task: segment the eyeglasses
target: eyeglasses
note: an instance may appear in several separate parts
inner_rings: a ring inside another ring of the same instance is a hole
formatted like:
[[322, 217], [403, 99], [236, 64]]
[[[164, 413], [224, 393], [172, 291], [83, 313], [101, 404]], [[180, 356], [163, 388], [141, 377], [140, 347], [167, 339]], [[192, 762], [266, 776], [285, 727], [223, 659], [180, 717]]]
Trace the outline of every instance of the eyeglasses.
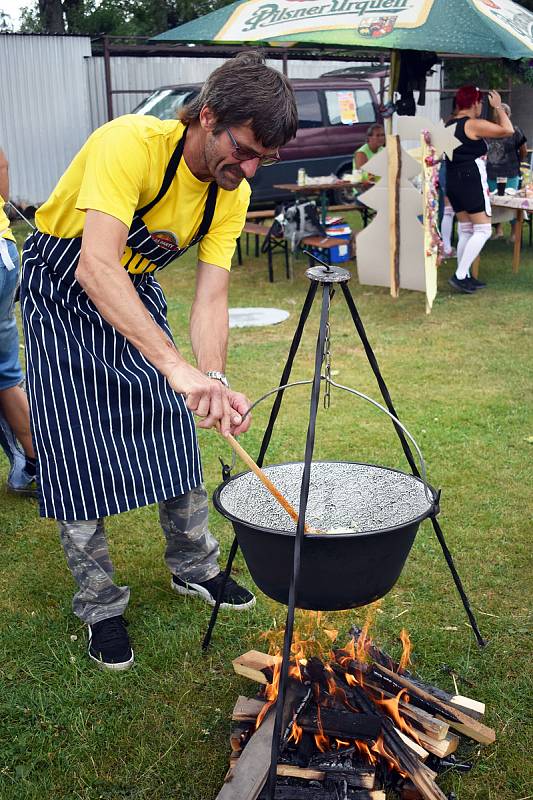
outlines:
[[256, 159], [259, 159], [260, 166], [270, 166], [276, 164], [281, 160], [279, 154], [265, 155], [261, 155], [251, 149], [242, 147], [235, 139], [229, 128], [225, 127], [224, 129], [228, 135], [233, 146], [232, 156], [240, 162]]

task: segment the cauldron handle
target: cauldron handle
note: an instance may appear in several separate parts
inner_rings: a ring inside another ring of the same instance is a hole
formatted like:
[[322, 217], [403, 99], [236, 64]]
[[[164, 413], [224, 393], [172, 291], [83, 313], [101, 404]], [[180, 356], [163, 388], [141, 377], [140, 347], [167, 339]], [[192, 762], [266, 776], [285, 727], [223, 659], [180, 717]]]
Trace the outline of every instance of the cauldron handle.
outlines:
[[[357, 390], [351, 388], [337, 383], [328, 378], [321, 376], [321, 381], [327, 381], [330, 385], [353, 394], [370, 403], [387, 415], [404, 433], [413, 445], [417, 453], [420, 462], [421, 470], [421, 476], [427, 501], [432, 508], [432, 516], [438, 515], [438, 497], [433, 492], [427, 481], [427, 474], [425, 461], [420, 448], [414, 438], [401, 421], [386, 408], [378, 402]], [[268, 397], [281, 391], [299, 386], [312, 384], [313, 380], [304, 380], [283, 385], [275, 388], [269, 391], [253, 402], [242, 416], [243, 421], [253, 409]]]

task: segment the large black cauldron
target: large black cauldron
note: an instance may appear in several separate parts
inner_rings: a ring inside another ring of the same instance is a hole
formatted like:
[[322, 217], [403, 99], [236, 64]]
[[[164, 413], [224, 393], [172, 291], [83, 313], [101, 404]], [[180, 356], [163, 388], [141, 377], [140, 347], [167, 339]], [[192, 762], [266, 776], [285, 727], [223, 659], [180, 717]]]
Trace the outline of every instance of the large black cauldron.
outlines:
[[[367, 605], [385, 595], [396, 583], [411, 548], [420, 523], [434, 511], [435, 493], [420, 480], [411, 475], [384, 467], [354, 462], [313, 462], [306, 518], [309, 527], [332, 532], [306, 535], [303, 542], [296, 606], [304, 609], [333, 611]], [[216, 490], [213, 499], [216, 509], [232, 522], [238, 542], [254, 582], [269, 597], [286, 605], [293, 569], [295, 523], [251, 472], [243, 472], [231, 478]], [[297, 508], [302, 475], [303, 463], [276, 464], [266, 468], [265, 472], [285, 497]]]

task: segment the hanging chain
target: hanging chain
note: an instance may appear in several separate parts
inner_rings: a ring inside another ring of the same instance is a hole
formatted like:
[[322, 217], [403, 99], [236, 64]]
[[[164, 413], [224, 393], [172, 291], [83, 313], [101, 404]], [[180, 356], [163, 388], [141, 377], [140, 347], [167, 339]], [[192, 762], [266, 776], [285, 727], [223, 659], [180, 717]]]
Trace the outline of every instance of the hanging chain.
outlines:
[[326, 333], [324, 345], [324, 353], [323, 357], [324, 369], [325, 387], [323, 403], [325, 409], [329, 409], [331, 404], [331, 351], [330, 347], [331, 341], [331, 335], [330, 314], [331, 302], [334, 292], [333, 286], [329, 288], [328, 308], [328, 319], [326, 325]]

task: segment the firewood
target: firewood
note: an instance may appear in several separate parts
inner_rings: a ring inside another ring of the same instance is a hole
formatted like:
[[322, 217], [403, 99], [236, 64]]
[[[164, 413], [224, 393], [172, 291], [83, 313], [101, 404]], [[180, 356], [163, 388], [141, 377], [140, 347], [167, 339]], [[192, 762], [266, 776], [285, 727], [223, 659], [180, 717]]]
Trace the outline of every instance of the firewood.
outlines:
[[249, 721], [233, 722], [230, 732], [230, 745], [233, 751], [238, 751], [242, 750], [253, 733], [254, 732], [255, 722], [247, 720]]
[[422, 800], [422, 796], [414, 784], [410, 781], [406, 781], [399, 789], [400, 796], [400, 800]]
[[456, 695], [451, 698], [450, 703], [455, 706], [457, 706], [465, 713], [478, 719], [484, 715], [485, 711], [485, 703], [475, 700], [471, 698], [459, 695]]
[[[418, 789], [425, 800], [446, 800], [445, 796], [435, 783], [430, 772], [420, 760], [398, 735], [391, 720], [387, 716], [382, 716], [382, 731], [385, 747], [398, 761], [403, 772], [407, 774]], [[377, 708], [360, 686], [351, 686], [348, 691], [363, 712], [370, 713]]]
[[457, 749], [459, 742], [459, 737], [453, 733], [449, 733], [443, 740], [437, 740], [427, 736], [422, 733], [418, 733], [419, 738], [422, 746], [432, 754], [440, 758], [443, 758], [455, 752]]
[[320, 722], [316, 706], [298, 717], [298, 725], [307, 731], [317, 732], [322, 728], [323, 732], [327, 735], [339, 738], [376, 740], [380, 732], [381, 726], [379, 717], [375, 714], [353, 713], [347, 710], [320, 706]]
[[408, 689], [411, 703], [416, 704], [417, 698], [426, 701], [431, 700], [437, 709], [439, 718], [443, 718], [449, 722], [450, 726], [472, 739], [484, 744], [492, 744], [495, 740], [495, 731], [464, 713], [456, 706], [452, 706], [436, 698], [429, 695], [423, 690], [413, 684], [403, 676], [392, 672], [385, 667], [376, 665], [372, 669], [373, 674], [380, 673], [397, 685]]
[[[317, 796], [317, 791], [314, 787], [287, 785], [277, 785], [275, 795], [275, 800], [316, 800]], [[354, 800], [386, 800], [385, 792], [381, 790], [375, 790], [367, 791], [365, 790], [357, 791], [350, 793], [350, 797]], [[337, 791], [334, 787], [331, 791], [324, 789], [320, 789], [320, 800], [338, 800], [339, 796]]]
[[278, 764], [277, 771], [277, 775], [283, 777], [292, 777], [310, 781], [323, 781], [326, 774], [325, 772], [313, 769], [299, 767], [288, 764]]
[[258, 683], [264, 684], [271, 683], [273, 666], [281, 661], [281, 656], [272, 656], [258, 651], [252, 650], [231, 661], [236, 674], [246, 677]]
[[225, 783], [217, 796], [216, 800], [256, 800], [264, 785], [267, 778], [270, 765], [271, 746], [275, 719], [274, 709], [270, 709], [261, 725], [251, 738], [231, 772], [230, 779]]
[[393, 727], [397, 734], [408, 747], [419, 757], [421, 761], [425, 761], [429, 756], [429, 751], [420, 745], [416, 742], [410, 737], [395, 726]]
[[237, 721], [244, 721], [248, 720], [252, 721], [256, 720], [265, 703], [265, 700], [258, 698], [248, 698], [243, 696], [239, 696], [234, 707], [232, 714], [232, 720]]
[[[401, 674], [415, 685], [433, 696], [447, 703], [460, 706], [463, 711], [468, 714], [477, 718], [485, 713], [485, 704], [473, 699], [457, 695], [453, 695], [440, 688], [423, 681], [416, 675], [410, 671], [403, 669], [400, 674]], [[399, 673], [399, 664], [392, 659], [388, 654], [378, 648], [373, 642], [369, 642], [365, 649], [370, 659], [380, 665], [396, 673]], [[349, 632], [354, 638], [356, 643], [363, 630], [353, 625]]]
[[[403, 715], [408, 717], [416, 722], [418, 728], [423, 731], [426, 735], [435, 739], [440, 740], [445, 738], [449, 729], [449, 724], [428, 713], [422, 709], [418, 708], [400, 699], [399, 707]], [[375, 690], [381, 695], [388, 699], [396, 697], [397, 693], [391, 692], [385, 689], [377, 683], [369, 681], [365, 678], [365, 686]]]

